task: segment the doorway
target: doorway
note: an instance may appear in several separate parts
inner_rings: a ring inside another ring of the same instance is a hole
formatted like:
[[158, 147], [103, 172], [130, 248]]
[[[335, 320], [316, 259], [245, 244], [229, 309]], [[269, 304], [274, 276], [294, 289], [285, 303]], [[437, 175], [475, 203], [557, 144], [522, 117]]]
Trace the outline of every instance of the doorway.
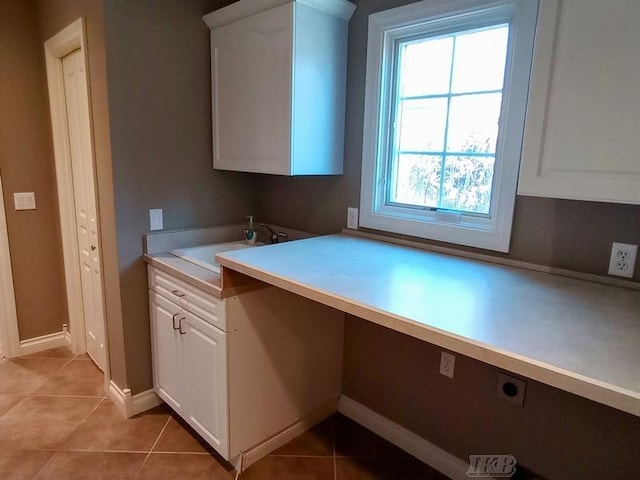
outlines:
[[20, 347], [18, 329], [16, 308], [8, 236], [2, 182], [1, 176], [0, 179], [0, 358], [5, 357], [14, 357], [20, 355]]
[[93, 138], [89, 94], [89, 80], [84, 20], [78, 19], [45, 43], [46, 66], [52, 125], [65, 274], [72, 351], [77, 354], [87, 353], [108, 378], [108, 362], [104, 308], [104, 299], [99, 228], [99, 213], [97, 209]]

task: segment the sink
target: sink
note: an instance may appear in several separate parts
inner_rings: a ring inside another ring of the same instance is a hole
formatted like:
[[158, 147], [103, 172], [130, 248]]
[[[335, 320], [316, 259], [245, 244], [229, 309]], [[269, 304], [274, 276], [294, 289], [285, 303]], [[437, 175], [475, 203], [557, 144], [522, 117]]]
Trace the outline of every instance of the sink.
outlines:
[[173, 250], [170, 253], [189, 262], [193, 263], [216, 273], [220, 274], [220, 266], [215, 260], [215, 255], [219, 253], [248, 248], [253, 248], [264, 244], [258, 243], [251, 245], [242, 240], [217, 244], [212, 244], [186, 248]]

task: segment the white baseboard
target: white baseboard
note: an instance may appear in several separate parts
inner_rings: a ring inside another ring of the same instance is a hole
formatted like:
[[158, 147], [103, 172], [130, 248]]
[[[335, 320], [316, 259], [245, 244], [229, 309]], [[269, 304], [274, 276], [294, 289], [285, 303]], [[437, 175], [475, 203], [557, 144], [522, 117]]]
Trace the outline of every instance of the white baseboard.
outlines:
[[22, 356], [31, 354], [62, 346], [68, 346], [64, 331], [59, 332], [42, 336], [20, 341], [20, 355]]
[[125, 418], [129, 418], [139, 414], [163, 403], [163, 401], [157, 396], [153, 390], [148, 390], [132, 396], [130, 388], [122, 389], [115, 383], [111, 380], [109, 388], [109, 395], [116, 404]]
[[131, 410], [131, 390], [127, 388], [122, 389], [115, 383], [111, 379], [109, 386], [109, 397], [114, 401], [121, 412], [125, 418], [129, 418], [131, 415], [129, 414]]
[[[438, 471], [454, 480], [470, 480], [466, 474], [469, 464], [398, 424], [379, 414], [358, 402], [342, 394], [339, 401], [338, 412], [360, 424]], [[490, 477], [484, 477], [490, 480]]]
[[131, 396], [131, 407], [130, 416], [134, 416], [146, 411], [157, 406], [162, 404], [163, 400], [151, 389]]
[[241, 458], [236, 462], [232, 462], [236, 465], [236, 470], [243, 471], [256, 462], [275, 450], [309, 429], [313, 426], [334, 414], [337, 411], [338, 403], [337, 399], [315, 411], [294, 424], [255, 447], [240, 454]]

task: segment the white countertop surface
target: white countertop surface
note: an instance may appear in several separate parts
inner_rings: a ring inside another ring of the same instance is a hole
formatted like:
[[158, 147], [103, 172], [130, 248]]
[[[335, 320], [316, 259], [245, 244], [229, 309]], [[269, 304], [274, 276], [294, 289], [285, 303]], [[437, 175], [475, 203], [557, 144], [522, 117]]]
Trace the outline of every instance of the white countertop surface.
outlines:
[[218, 254], [217, 259], [222, 266], [373, 322], [479, 360], [636, 415], [640, 417], [640, 291], [499, 265], [343, 235], [332, 235], [293, 242]]

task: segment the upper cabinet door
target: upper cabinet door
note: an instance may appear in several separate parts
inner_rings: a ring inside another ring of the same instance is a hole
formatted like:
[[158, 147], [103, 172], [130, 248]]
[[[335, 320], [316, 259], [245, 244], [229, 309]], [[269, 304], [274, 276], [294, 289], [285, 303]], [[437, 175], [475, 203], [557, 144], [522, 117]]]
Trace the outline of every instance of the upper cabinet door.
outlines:
[[219, 169], [280, 174], [290, 174], [287, 166], [290, 153], [291, 102], [290, 97], [292, 77], [292, 4], [285, 4], [216, 28], [212, 35], [212, 82], [214, 167]]
[[212, 69], [213, 143], [214, 168], [219, 169], [285, 175], [341, 175], [343, 162], [348, 22], [356, 6], [345, 0], [241, 0], [205, 16], [204, 20], [211, 29]]
[[635, 0], [543, 0], [541, 4], [520, 175], [519, 194], [537, 196], [636, 204], [640, 204], [640, 157], [637, 146], [640, 135], [640, 64], [637, 60], [640, 37], [638, 22], [640, 15], [640, 2]]

